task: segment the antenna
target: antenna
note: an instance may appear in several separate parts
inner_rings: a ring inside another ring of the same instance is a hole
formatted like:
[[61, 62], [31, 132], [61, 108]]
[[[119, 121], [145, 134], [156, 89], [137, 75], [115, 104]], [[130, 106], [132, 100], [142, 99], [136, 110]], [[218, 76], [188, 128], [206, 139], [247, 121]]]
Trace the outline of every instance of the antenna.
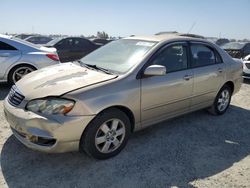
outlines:
[[196, 22], [194, 22], [188, 31], [187, 34], [189, 34], [192, 30], [196, 24]]

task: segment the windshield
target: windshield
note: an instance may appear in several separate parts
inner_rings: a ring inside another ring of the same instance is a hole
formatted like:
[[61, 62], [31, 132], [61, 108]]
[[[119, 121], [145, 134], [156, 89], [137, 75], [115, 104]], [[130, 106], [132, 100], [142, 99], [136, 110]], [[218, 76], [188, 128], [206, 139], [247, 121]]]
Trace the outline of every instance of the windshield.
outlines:
[[223, 44], [225, 45], [221, 46], [223, 49], [242, 49], [244, 47], [245, 43], [244, 43], [230, 42], [232, 43]]
[[82, 62], [86, 64], [93, 65], [115, 72], [120, 73], [124, 73], [126, 72], [133, 67], [139, 62], [140, 62], [146, 53], [151, 49], [152, 49], [156, 42], [150, 42], [138, 40], [126, 39], [120, 39], [122, 40], [115, 41], [108, 44], [98, 49], [81, 59]]

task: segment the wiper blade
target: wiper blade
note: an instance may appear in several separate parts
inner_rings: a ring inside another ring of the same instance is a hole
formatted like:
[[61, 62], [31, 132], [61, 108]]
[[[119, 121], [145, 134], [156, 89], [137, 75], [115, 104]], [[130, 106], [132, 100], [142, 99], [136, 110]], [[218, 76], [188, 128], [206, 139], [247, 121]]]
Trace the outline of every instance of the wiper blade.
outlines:
[[97, 66], [98, 65], [94, 65], [83, 63], [83, 62], [79, 60], [78, 62], [82, 65], [88, 68], [95, 69], [95, 70], [99, 70], [107, 74], [115, 74], [110, 71], [110, 70]]

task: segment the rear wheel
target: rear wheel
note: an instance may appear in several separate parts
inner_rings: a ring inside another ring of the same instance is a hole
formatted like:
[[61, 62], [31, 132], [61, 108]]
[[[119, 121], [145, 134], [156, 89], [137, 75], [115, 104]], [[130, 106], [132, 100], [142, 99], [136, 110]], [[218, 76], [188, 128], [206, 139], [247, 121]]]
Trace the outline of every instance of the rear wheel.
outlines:
[[112, 109], [105, 111], [98, 115], [88, 126], [84, 132], [81, 139], [80, 144], [80, 149], [82, 149], [89, 155], [97, 159], [106, 159], [114, 156], [118, 154], [125, 146], [131, 132], [131, 126], [129, 118], [123, 112], [118, 109]]
[[232, 91], [232, 89], [228, 86], [226, 85], [222, 87], [222, 88], [217, 95], [213, 105], [209, 110], [209, 112], [215, 115], [221, 115], [225, 113], [229, 106], [231, 101]]
[[10, 72], [8, 77], [8, 81], [10, 84], [14, 84], [15, 83], [23, 77], [31, 72], [34, 72], [32, 71], [36, 70], [33, 66], [27, 65], [19, 65], [21, 66], [14, 67]]

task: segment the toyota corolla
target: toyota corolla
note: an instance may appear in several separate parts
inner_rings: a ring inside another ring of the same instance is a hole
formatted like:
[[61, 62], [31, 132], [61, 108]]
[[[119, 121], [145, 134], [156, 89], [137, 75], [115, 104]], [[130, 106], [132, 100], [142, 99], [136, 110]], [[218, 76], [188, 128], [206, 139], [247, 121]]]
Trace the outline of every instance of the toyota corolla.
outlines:
[[240, 90], [242, 79], [242, 64], [233, 60], [227, 53], [216, 45], [205, 40], [177, 34], [131, 37], [112, 42], [98, 49], [80, 60], [78, 65], [70, 63], [56, 65], [36, 71], [27, 75], [13, 86], [9, 94], [4, 101], [4, 109], [6, 117], [16, 138], [29, 148], [45, 152], [62, 152], [82, 150], [91, 156], [98, 159], [106, 159], [119, 153], [125, 146], [131, 133], [162, 121], [197, 110], [206, 109], [214, 115], [224, 114], [230, 104], [231, 96]]

